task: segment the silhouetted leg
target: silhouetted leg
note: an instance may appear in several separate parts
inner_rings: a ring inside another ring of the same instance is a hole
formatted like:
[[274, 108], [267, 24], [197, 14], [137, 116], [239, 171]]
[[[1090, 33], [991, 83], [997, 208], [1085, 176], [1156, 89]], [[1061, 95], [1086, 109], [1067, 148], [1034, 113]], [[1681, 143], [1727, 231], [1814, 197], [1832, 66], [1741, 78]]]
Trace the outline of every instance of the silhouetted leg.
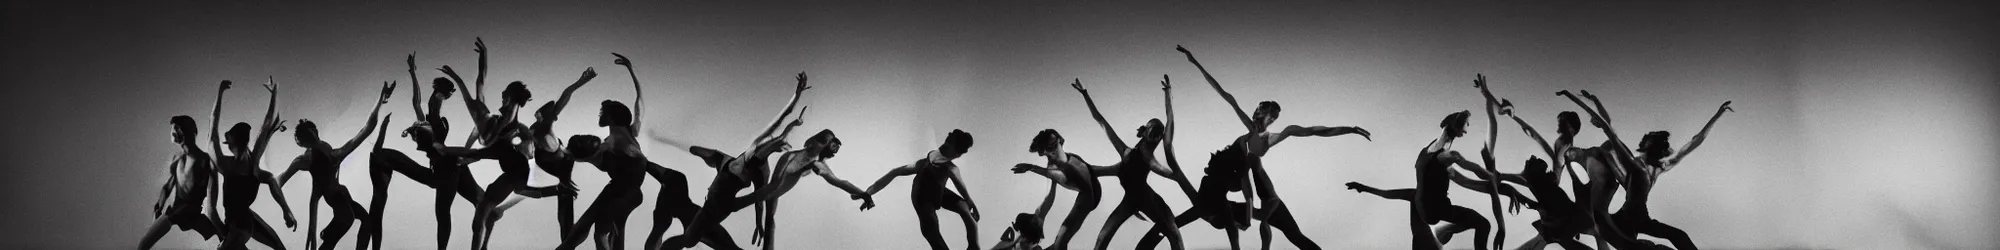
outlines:
[[942, 201], [944, 202], [942, 208], [958, 214], [962, 220], [965, 230], [969, 249], [975, 249], [979, 246], [978, 235], [977, 220], [971, 214], [970, 205], [962, 198], [955, 194], [945, 193]]
[[1085, 192], [1080, 192], [1075, 200], [1072, 208], [1066, 216], [1061, 225], [1060, 233], [1050, 248], [1052, 250], [1068, 249], [1069, 242], [1080, 229], [1089, 212], [1096, 208], [1101, 199], [1101, 194], [1094, 192], [1088, 192], [1096, 190], [1088, 190]]
[[1289, 208], [1285, 203], [1279, 202], [1275, 208], [1267, 208], [1270, 212], [1265, 216], [1264, 221], [1275, 227], [1280, 231], [1285, 234], [1288, 240], [1301, 249], [1321, 249], [1318, 245], [1301, 232], [1298, 225]]
[[939, 227], [935, 213], [935, 209], [922, 205], [913, 206], [913, 212], [917, 215], [920, 226], [920, 233], [929, 245], [930, 249], [935, 250], [946, 250], [950, 248], [944, 241], [939, 231]]
[[323, 232], [319, 232], [323, 243], [319, 246], [319, 250], [333, 250], [337, 245], [337, 241], [344, 236], [357, 219], [358, 211], [361, 207], [358, 203], [353, 200], [344, 186], [335, 185], [331, 191], [327, 193], [326, 202], [332, 210], [332, 219]]
[[[1116, 205], [1107, 217], [1093, 246], [1094, 250], [1105, 250], [1110, 241], [1125, 220], [1134, 214], [1137, 205], [1128, 194], [1125, 199], [1121, 199], [1120, 203]], [[1128, 192], [1133, 192], [1129, 189]]]
[[[249, 215], [248, 222], [250, 227], [250, 231], [246, 232], [249, 236], [245, 238], [253, 239], [262, 244], [273, 249], [280, 250], [286, 249], [275, 230], [258, 215], [254, 213], [244, 213]], [[236, 216], [233, 212], [231, 216]], [[239, 243], [239, 246], [244, 245]]]
[[456, 178], [439, 178], [432, 181], [435, 189], [434, 206], [434, 211], [436, 216], [437, 246], [439, 250], [443, 250], [447, 248], [452, 229], [451, 216], [453, 202], [459, 198], [453, 196], [458, 194], [456, 187], [460, 181]]
[[601, 194], [597, 199], [590, 204], [572, 227], [566, 230], [565, 236], [557, 248], [562, 250], [573, 249], [582, 244], [584, 240], [592, 235], [591, 232], [595, 224], [599, 223], [600, 219], [611, 204], [606, 200], [610, 197], [605, 197]]
[[[1174, 217], [1173, 221], [1177, 227], [1186, 225], [1200, 219], [1200, 218], [1210, 212], [1203, 210], [1204, 206], [1194, 206]], [[1145, 234], [1138, 242], [1136, 249], [1156, 249], [1157, 245], [1164, 237], [1164, 230], [1153, 229]], [[1232, 244], [1234, 240], [1232, 236]]]
[[1145, 213], [1149, 217], [1153, 218], [1153, 230], [1163, 231], [1169, 242], [1173, 250], [1183, 250], [1185, 247], [1177, 224], [1166, 219], [1173, 216], [1170, 209], [1161, 198], [1156, 195], [1149, 195], [1149, 201], [1140, 206], [1136, 207], [1136, 212]]
[[1650, 235], [1669, 240], [1675, 249], [1694, 250], [1699, 250], [1686, 233], [1679, 229], [1652, 219], [1647, 219], [1627, 230], [1634, 230], [1636, 233]]
[[[176, 205], [160, 217], [155, 220], [142, 238], [139, 249], [149, 249], [171, 229], [177, 224], [177, 221], [187, 221], [186, 215], [192, 210], [194, 215], [201, 216], [198, 207], [192, 209], [188, 207], [180, 205]], [[205, 218], [201, 221], [207, 221]]]
[[[1488, 232], [1491, 228], [1486, 219], [1477, 213], [1477, 211], [1468, 208], [1452, 205], [1436, 211], [1429, 211], [1428, 216], [1433, 216], [1438, 218], [1442, 221], [1454, 224], [1447, 227], [1469, 227], [1475, 231], [1475, 249], [1484, 250], [1488, 247], [1488, 240], [1487, 236]], [[1445, 238], [1445, 233], [1440, 233], [1438, 237], [1440, 242], [1448, 242]], [[1462, 232], [1465, 229], [1452, 229], [1452, 231]], [[1457, 232], [1449, 232], [1454, 234]]]

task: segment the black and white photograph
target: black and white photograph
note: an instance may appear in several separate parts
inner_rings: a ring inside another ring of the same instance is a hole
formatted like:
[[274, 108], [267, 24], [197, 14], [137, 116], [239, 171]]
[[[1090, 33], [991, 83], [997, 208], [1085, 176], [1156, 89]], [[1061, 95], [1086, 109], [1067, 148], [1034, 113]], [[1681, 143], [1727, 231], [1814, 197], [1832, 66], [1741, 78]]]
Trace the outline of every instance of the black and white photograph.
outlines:
[[31, 0], [0, 3], [0, 109], [5, 113], [0, 188], [0, 249], [1009, 249], [1256, 249], [1991, 249], [2000, 241], [2000, 86], [2000, 4], [1972, 1], [1494, 1], [813, 2], [566, 2], [558, 1], [280, 2], [76, 2]]

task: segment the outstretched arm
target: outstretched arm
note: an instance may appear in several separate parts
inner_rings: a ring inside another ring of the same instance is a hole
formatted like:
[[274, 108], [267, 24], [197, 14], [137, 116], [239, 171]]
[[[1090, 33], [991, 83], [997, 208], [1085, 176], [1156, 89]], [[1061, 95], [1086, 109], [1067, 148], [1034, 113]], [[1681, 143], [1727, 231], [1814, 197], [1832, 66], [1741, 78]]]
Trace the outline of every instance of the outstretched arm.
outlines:
[[276, 185], [273, 185], [272, 188], [280, 188], [286, 183], [298, 172], [307, 169], [311, 163], [311, 158], [306, 155], [316, 153], [311, 149], [306, 149], [306, 151], [293, 159], [289, 166], [278, 175], [276, 177]]
[[631, 108], [633, 113], [630, 128], [632, 134], [637, 135], [642, 121], [641, 114], [643, 114], [640, 109], [644, 108], [643, 101], [643, 92], [640, 88], [641, 84], [638, 79], [629, 59], [620, 54], [612, 53], [616, 58], [613, 62], [626, 68], [634, 86], [635, 101]]
[[[1539, 204], [1529, 197], [1509, 185], [1502, 185], [1491, 183], [1490, 179], [1474, 179], [1466, 176], [1457, 171], [1451, 171], [1449, 177], [1454, 184], [1476, 192], [1507, 196], [1514, 200], [1514, 208], [1517, 212], [1520, 206], [1526, 206], [1532, 208], [1538, 208]], [[1498, 190], [1497, 194], [1495, 191], [1496, 187]]]
[[1501, 113], [1508, 116], [1518, 123], [1518, 124], [1527, 135], [1540, 146], [1547, 155], [1553, 159], [1561, 159], [1559, 154], [1553, 146], [1547, 142], [1541, 134], [1529, 123], [1515, 115], [1511, 111], [1511, 109], [1502, 109]]
[[[486, 131], [482, 128], [484, 119], [491, 114], [491, 110], [484, 104], [482, 100], [475, 97], [470, 92], [476, 92], [467, 88], [463, 79], [448, 65], [438, 69], [448, 76], [457, 87], [461, 91], [457, 91], [460, 95], [467, 107], [468, 114], [472, 119], [473, 131]], [[470, 137], [476, 140], [479, 136], [475, 132]], [[434, 109], [432, 113], [442, 113]]]
[[277, 91], [279, 84], [272, 80], [268, 80], [268, 83], [264, 85], [271, 96], [267, 105], [267, 110], [257, 138], [251, 152], [246, 159], [260, 159], [267, 147], [275, 131], [285, 131], [282, 118], [276, 111], [275, 107], [278, 98]]
[[1258, 130], [1256, 123], [1243, 110], [1238, 102], [1231, 93], [1226, 92], [1208, 71], [1196, 59], [1191, 52], [1183, 47], [1177, 45], [1176, 50], [1182, 52], [1192, 64], [1194, 64], [1203, 75], [1205, 79], [1232, 108], [1234, 110], [1240, 121], [1248, 130], [1253, 131]]
[[910, 165], [905, 165], [893, 168], [866, 189], [865, 193], [871, 195], [876, 193], [890, 183], [897, 177], [902, 176], [910, 175], [915, 173], [915, 169]]
[[[1066, 176], [1062, 172], [1028, 163], [1017, 163], [1012, 169], [1016, 174], [1027, 173], [1033, 173], [1044, 177], [1055, 183], [1062, 184], [1067, 184]], [[1074, 187], [1064, 186], [1067, 188], [1074, 189]]]
[[1073, 79], [1072, 87], [1082, 94], [1087, 106], [1093, 117], [1106, 132], [1110, 141], [1117, 151], [1122, 154], [1130, 148], [1118, 135], [1115, 130], [1108, 123], [1097, 108], [1087, 89], [1080, 83], [1080, 79]]
[[[1618, 137], [1618, 133], [1614, 129], [1598, 110], [1584, 103], [1575, 95], [1567, 91], [1561, 91], [1556, 94], [1566, 97], [1576, 104], [1584, 109], [1586, 114], [1592, 118], [1591, 122], [1605, 132], [1608, 139], [1615, 148], [1623, 160], [1628, 160], [1632, 162], [1643, 162], [1630, 154], [1622, 152], [1632, 152], [1629, 146]], [[1605, 159], [1609, 161], [1612, 159]]]
[[1710, 130], [1724, 113], [1734, 111], [1730, 106], [1731, 102], [1725, 102], [1716, 112], [1701, 130], [1681, 149], [1677, 151], [1677, 154], [1667, 161], [1663, 171], [1670, 171], [1683, 159], [1704, 142]]
[[1167, 167], [1175, 174], [1171, 177], [1192, 200], [1197, 192], [1187, 179], [1178, 162], [1178, 158], [1175, 153], [1174, 140], [1177, 127], [1175, 122], [1170, 79], [1167, 75], [1163, 75], [1163, 79], [1161, 82], [1164, 99], [1164, 103], [1166, 114], [1164, 144]]
[[554, 104], [553, 109], [553, 113], [545, 115], [544, 119], [554, 120], [556, 115], [560, 113], [571, 99], [573, 93], [597, 76], [593, 68], [587, 68], [578, 79], [577, 81], [565, 88], [565, 89]]
[[414, 113], [418, 120], [422, 120], [424, 117], [428, 117], [422, 106], [421, 83], [418, 79], [415, 73], [416, 67], [414, 56], [414, 51], [406, 58], [407, 71], [412, 83], [411, 102]]
[[[753, 139], [753, 145], [759, 144], [774, 137], [773, 133], [777, 131], [780, 125], [784, 123], [785, 118], [790, 115], [796, 106], [803, 92], [811, 88], [808, 84], [808, 79], [806, 73], [802, 72], [796, 76], [797, 83], [794, 94], [780, 114], [772, 120], [769, 126]], [[790, 126], [785, 129], [789, 130]]]
[[[477, 96], [477, 100], [481, 102], [485, 101], [483, 88], [485, 79], [487, 74], [487, 50], [482, 38], [475, 37], [475, 51], [478, 55], [477, 68], [477, 73], [475, 81], [475, 88], [472, 92]], [[460, 89], [466, 89], [461, 86]]]
[[1583, 97], [1590, 100], [1596, 108], [1596, 111], [1607, 124], [1611, 122], [1612, 120], [1608, 113], [1608, 109], [1602, 104], [1600, 99], [1586, 90], [1579, 91]]
[[869, 193], [848, 181], [839, 178], [835, 176], [831, 168], [823, 163], [816, 162], [812, 163], [815, 169], [815, 173], [820, 176], [828, 183], [837, 187], [851, 195], [858, 195], [856, 196], [868, 195]]
[[211, 114], [211, 126], [210, 141], [213, 158], [211, 159], [220, 160], [225, 159], [223, 153], [224, 149], [220, 143], [220, 133], [224, 131], [220, 130], [219, 124], [221, 119], [220, 112], [225, 92], [231, 87], [232, 82], [228, 80], [223, 80], [218, 90], [216, 101]]
[[397, 83], [393, 82], [387, 82], [382, 86], [380, 95], [363, 128], [337, 150], [331, 159], [343, 159], [353, 152], [356, 148], [372, 134], [377, 125], [379, 118], [378, 114], [382, 105], [388, 102], [388, 98], [393, 94]]
[[1267, 145], [1275, 145], [1291, 137], [1331, 137], [1350, 134], [1356, 134], [1364, 137], [1364, 139], [1372, 141], [1371, 133], [1363, 128], [1350, 126], [1340, 126], [1336, 127], [1320, 126], [1309, 126], [1289, 125], [1278, 133], [1277, 136], [1269, 136], [1267, 139]]

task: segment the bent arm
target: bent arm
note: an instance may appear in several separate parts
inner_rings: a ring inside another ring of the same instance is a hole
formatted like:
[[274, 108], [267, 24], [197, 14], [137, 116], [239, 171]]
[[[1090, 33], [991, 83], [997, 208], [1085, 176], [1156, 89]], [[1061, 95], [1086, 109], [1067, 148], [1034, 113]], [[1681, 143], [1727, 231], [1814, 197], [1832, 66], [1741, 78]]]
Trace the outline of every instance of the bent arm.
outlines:
[[362, 129], [355, 134], [351, 139], [346, 142], [338, 149], [332, 159], [343, 159], [349, 155], [373, 133], [380, 119], [378, 115], [382, 102], [378, 101], [375, 106], [374, 110], [369, 114], [369, 118]]
[[221, 118], [220, 111], [223, 102], [224, 94], [230, 86], [230, 81], [225, 80], [219, 90], [216, 99], [211, 115], [211, 126], [210, 141], [213, 158], [210, 159], [218, 160], [225, 159], [223, 153], [224, 149], [220, 143], [220, 135], [222, 131], [219, 126]]
[[962, 177], [961, 177], [959, 169], [954, 167], [950, 171], [948, 176], [958, 191], [960, 196], [964, 199], [966, 203], [976, 211], [978, 207], [974, 199], [970, 194]]
[[[1557, 93], [1566, 97], [1585, 110], [1586, 115], [1590, 116], [1594, 123], [1601, 125], [1600, 128], [1606, 135], [1608, 139], [1618, 152], [1631, 152], [1630, 147], [1618, 137], [1618, 134], [1606, 118], [1597, 110], [1584, 103], [1576, 96], [1565, 91]], [[1619, 154], [1624, 160], [1628, 160], [1634, 162], [1641, 162], [1640, 160], [1627, 154]]]
[[[273, 189], [280, 188], [286, 183], [298, 172], [307, 169], [310, 165], [310, 159], [305, 155], [297, 156], [282, 173], [278, 175], [273, 183], [278, 185], [271, 186]], [[307, 149], [306, 154], [314, 153], [311, 149]]]
[[1109, 125], [1095, 104], [1093, 99], [1087, 91], [1080, 91], [1092, 116], [1092, 117], [1105, 131], [1109, 140], [1118, 152], [1122, 153], [1128, 150], [1129, 146], [1120, 138], [1113, 127]]
[[284, 212], [286, 217], [290, 219], [292, 213], [286, 198], [282, 190], [282, 181], [272, 177], [270, 172], [267, 171], [261, 170], [257, 170], [259, 179], [263, 180], [266, 184], [271, 186], [269, 193]]
[[424, 111], [421, 90], [421, 83], [415, 74], [416, 68], [414, 56], [414, 52], [406, 57], [407, 73], [411, 80], [410, 88], [412, 88], [411, 95], [411, 100], [412, 108], [416, 117], [420, 120], [427, 116], [426, 112]]
[[[781, 111], [759, 135], [753, 139], [753, 145], [760, 144], [764, 141], [774, 138], [773, 133], [778, 131], [779, 127], [784, 124], [784, 120], [794, 111], [803, 93], [804, 88], [799, 88], [790, 99], [785, 107]], [[802, 72], [798, 85], [803, 86], [807, 83]], [[793, 127], [788, 126], [784, 128], [788, 131]], [[775, 137], [782, 137], [781, 134]]]
[[553, 120], [566, 106], [575, 92], [593, 79], [596, 75], [593, 68], [587, 68], [584, 74], [578, 78], [576, 82], [566, 87], [553, 106], [553, 112], [549, 114], [545, 114], [545, 119]]
[[[461, 95], [461, 98], [466, 105], [469, 116], [473, 119], [473, 131], [485, 131], [482, 127], [485, 117], [489, 116], [491, 111], [483, 102], [482, 100], [473, 96], [471, 88], [467, 88], [463, 79], [452, 70], [450, 66], [443, 66], [440, 70], [450, 78], [460, 91], [456, 91]], [[478, 137], [475, 132], [471, 137], [476, 138]], [[432, 113], [443, 113], [436, 110]]]

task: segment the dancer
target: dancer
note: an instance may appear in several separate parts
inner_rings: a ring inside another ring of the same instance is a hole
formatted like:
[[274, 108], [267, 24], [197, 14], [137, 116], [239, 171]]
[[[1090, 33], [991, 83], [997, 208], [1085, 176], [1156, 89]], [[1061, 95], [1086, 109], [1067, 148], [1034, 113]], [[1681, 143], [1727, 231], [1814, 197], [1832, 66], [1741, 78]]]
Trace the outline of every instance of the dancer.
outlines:
[[[601, 233], [597, 236], [600, 249], [622, 248], [622, 239], [615, 238], [623, 235], [623, 223], [631, 210], [636, 208], [643, 198], [639, 190], [647, 162], [636, 136], [643, 121], [640, 110], [644, 106], [643, 91], [636, 77], [636, 73], [632, 73], [635, 98], [633, 107], [628, 107], [619, 101], [607, 100], [600, 103], [600, 116], [597, 126], [610, 128], [609, 136], [603, 139], [602, 145], [577, 145], [571, 148], [581, 148], [587, 146], [596, 146], [591, 154], [572, 150], [573, 157], [582, 156], [589, 158], [597, 168], [605, 171], [612, 179], [584, 213], [568, 231], [558, 249], [572, 249], [579, 245], [593, 226]], [[621, 59], [614, 61], [630, 70], [630, 62], [621, 55], [613, 54]]]
[[[956, 164], [951, 162], [966, 153], [973, 144], [973, 137], [968, 133], [955, 129], [947, 134], [943, 144], [916, 162], [894, 168], [867, 188], [865, 196], [871, 196], [900, 176], [914, 175], [911, 190], [911, 201], [919, 220], [922, 234], [933, 250], [949, 249], [938, 230], [936, 210], [943, 209], [959, 214], [964, 223], [969, 248], [977, 250], [977, 222], [979, 214], [976, 204], [965, 185]], [[950, 194], [944, 185], [946, 181], [952, 181], [959, 194]], [[856, 195], [857, 198], [865, 195]]]
[[[1331, 137], [1355, 133], [1372, 142], [1371, 133], [1359, 127], [1343, 126], [1339, 127], [1291, 125], [1276, 133], [1270, 132], [1266, 129], [1274, 124], [1281, 110], [1277, 102], [1269, 101], [1260, 102], [1254, 113], [1246, 115], [1233, 95], [1227, 92], [1187, 49], [1177, 46], [1176, 50], [1184, 54], [1190, 63], [1194, 64], [1209, 84], [1235, 112], [1240, 121], [1248, 131], [1218, 153], [1241, 154], [1223, 157], [1224, 162], [1211, 161], [1210, 171], [1222, 178], [1215, 182], [1210, 182], [1204, 177], [1204, 185], [1213, 185], [1235, 191], [1240, 185], [1228, 185], [1239, 180], [1248, 180], [1254, 190], [1245, 189], [1246, 200], [1254, 197], [1261, 198], [1261, 209], [1252, 217], [1263, 221], [1259, 226], [1263, 249], [1269, 249], [1272, 237], [1271, 228], [1275, 225], [1295, 246], [1305, 249], [1320, 249], [1317, 245], [1303, 234], [1289, 209], [1278, 196], [1260, 160], [1270, 148], [1291, 137]], [[1230, 210], [1224, 194], [1210, 194], [1194, 203], [1198, 206], [1187, 211], [1197, 216], [1217, 219], [1235, 216], [1227, 213], [1239, 213]], [[1227, 222], [1210, 221], [1218, 227], [1227, 226]], [[1226, 229], [1230, 233], [1234, 247], [1235, 229]], [[1202, 191], [1227, 193], [1227, 191], [1210, 191], [1206, 188]], [[1141, 248], [1149, 246], [1146, 241], [1142, 241]], [[1245, 172], [1251, 175], [1244, 177]]]
[[[732, 212], [759, 202], [768, 202], [788, 192], [808, 172], [821, 176], [824, 180], [850, 194], [852, 198], [865, 201], [860, 208], [864, 210], [874, 207], [873, 199], [865, 191], [847, 181], [838, 178], [824, 161], [834, 156], [843, 144], [831, 130], [822, 130], [806, 140], [803, 149], [784, 153], [780, 157], [773, 172], [773, 181], [771, 185], [744, 196], [717, 201], [730, 193], [723, 193], [719, 196], [712, 196], [701, 212], [697, 214], [695, 223], [688, 223], [687, 232], [682, 235], [671, 237], [664, 242], [664, 249], [681, 249], [691, 247], [694, 242], [690, 235], [704, 235], [705, 231], [719, 228], [719, 222]], [[716, 195], [718, 186], [724, 190], [741, 188], [745, 181], [734, 181], [718, 180], [716, 186], [711, 188], [711, 195]], [[734, 176], [718, 174], [718, 178], [734, 178]]]
[[1038, 244], [1044, 237], [1042, 226], [1048, 211], [1054, 204], [1058, 183], [1051, 183], [1048, 191], [1041, 203], [1033, 213], [1018, 213], [1012, 225], [1004, 231], [999, 241], [991, 250], [1039, 250], [1044, 249]]
[[1173, 249], [1179, 250], [1184, 248], [1178, 229], [1169, 219], [1173, 216], [1171, 210], [1146, 182], [1146, 178], [1149, 171], [1179, 182], [1184, 192], [1193, 192], [1192, 188], [1180, 173], [1159, 163], [1153, 156], [1154, 151], [1164, 139], [1168, 139], [1169, 128], [1158, 119], [1152, 119], [1138, 130], [1139, 143], [1130, 148], [1118, 137], [1096, 108], [1086, 88], [1077, 80], [1073, 80], [1072, 87], [1084, 96], [1087, 105], [1094, 117], [1105, 130], [1109, 138], [1122, 154], [1119, 163], [1100, 169], [1094, 169], [1092, 173], [1108, 173], [1116, 175], [1125, 191], [1120, 203], [1114, 207], [1099, 234], [1094, 249], [1104, 250], [1124, 220], [1136, 214], [1151, 218], [1155, 224], [1153, 228], [1163, 230], [1170, 241]]
[[[1610, 140], [1606, 143], [1614, 147], [1618, 156], [1622, 156], [1620, 166], [1625, 172], [1623, 182], [1625, 189], [1629, 191], [1622, 209], [1610, 216], [1610, 220], [1599, 222], [1612, 224], [1624, 237], [1636, 238], [1638, 234], [1646, 234], [1666, 239], [1672, 243], [1676, 249], [1698, 249], [1684, 231], [1651, 218], [1646, 205], [1651, 190], [1659, 175], [1672, 169], [1705, 140], [1709, 131], [1724, 113], [1733, 112], [1729, 101], [1722, 104], [1701, 130], [1680, 150], [1671, 149], [1668, 139], [1670, 135], [1667, 131], [1652, 131], [1643, 136], [1638, 148], [1633, 150], [1620, 141], [1611, 125], [1608, 113], [1598, 99], [1587, 91], [1583, 91], [1582, 95], [1597, 104], [1595, 108], [1585, 104], [1574, 95], [1566, 91], [1558, 92], [1585, 109], [1594, 124], [1602, 129]], [[1592, 198], [1609, 200], [1608, 196]]]
[[[796, 77], [798, 81], [792, 98], [776, 118], [757, 136], [752, 140], [751, 148], [738, 155], [734, 156], [710, 148], [690, 145], [662, 137], [655, 133], [654, 139], [674, 147], [686, 149], [689, 153], [701, 158], [710, 168], [715, 168], [717, 173], [711, 183], [701, 211], [697, 213], [695, 221], [686, 223], [684, 228], [711, 227], [705, 224], [717, 224], [735, 210], [707, 210], [720, 205], [735, 203], [738, 198], [734, 195], [742, 189], [763, 181], [762, 177], [769, 167], [767, 156], [773, 153], [788, 151], [790, 147], [784, 141], [795, 127], [802, 125], [805, 110], [801, 109], [799, 115], [781, 131], [777, 131], [783, 120], [791, 114], [804, 91], [812, 88], [807, 83], [807, 77], [803, 72]], [[714, 227], [712, 232], [700, 235], [708, 246], [719, 249], [733, 249], [737, 247], [722, 227]], [[761, 234], [765, 233], [764, 221], [759, 220], [753, 234]], [[656, 242], [649, 236], [648, 243], [669, 246], [667, 241]]]
[[[1347, 184], [1350, 189], [1391, 199], [1406, 197], [1412, 201], [1412, 218], [1413, 249], [1439, 249], [1442, 243], [1449, 241], [1449, 236], [1470, 229], [1475, 230], [1475, 248], [1484, 250], [1488, 247], [1486, 234], [1491, 225], [1475, 210], [1451, 204], [1446, 192], [1450, 184], [1448, 169], [1455, 165], [1467, 171], [1478, 172], [1484, 171], [1479, 164], [1466, 159], [1450, 148], [1454, 139], [1463, 135], [1470, 115], [1469, 111], [1460, 111], [1448, 115], [1441, 123], [1444, 132], [1418, 154], [1416, 166], [1418, 189], [1381, 190], [1353, 182]], [[1435, 236], [1422, 225], [1449, 222], [1448, 226], [1439, 229]]]
[[[170, 118], [170, 123], [173, 128], [172, 140], [181, 147], [181, 151], [168, 166], [169, 177], [153, 210], [155, 219], [141, 240], [139, 249], [150, 249], [171, 228], [177, 226], [183, 231], [193, 230], [207, 240], [220, 232], [220, 216], [216, 214], [215, 198], [219, 198], [215, 169], [212, 158], [199, 147], [194, 137], [200, 133], [194, 121], [190, 116], [181, 115]], [[208, 208], [204, 211], [202, 202], [205, 198], [209, 201]], [[223, 89], [227, 89], [230, 81], [223, 81]], [[172, 206], [166, 206], [169, 198], [173, 198]]]
[[[367, 216], [366, 209], [353, 199], [346, 186], [339, 183], [338, 178], [341, 162], [371, 134], [377, 125], [380, 108], [393, 93], [396, 83], [392, 82], [384, 82], [380, 95], [362, 130], [340, 147], [335, 148], [321, 140], [315, 122], [301, 118], [294, 134], [296, 144], [307, 150], [293, 160], [292, 165], [277, 177], [281, 185], [287, 182], [298, 171], [313, 171], [311, 204], [318, 204], [322, 198], [326, 199], [326, 204], [331, 207], [334, 218], [329, 223], [326, 232], [318, 232], [326, 244], [317, 247], [321, 250], [331, 250], [346, 231], [358, 218]], [[309, 207], [309, 220], [316, 222], [317, 205]], [[315, 233], [310, 228], [309, 234]]]
[[[226, 195], [215, 198], [222, 198], [222, 208], [228, 212], [228, 218], [224, 222], [226, 232], [220, 249], [244, 249], [248, 240], [255, 239], [260, 243], [275, 249], [285, 249], [275, 232], [263, 219], [250, 209], [250, 204], [254, 202], [260, 185], [271, 185], [270, 193], [281, 209], [287, 227], [296, 229], [296, 221], [282, 192], [280, 182], [269, 172], [261, 168], [262, 157], [274, 132], [287, 130], [275, 109], [277, 84], [273, 81], [265, 85], [267, 91], [274, 95], [267, 107], [267, 112], [253, 146], [249, 144], [249, 125], [239, 122], [228, 134], [228, 144], [237, 156], [225, 157], [217, 153], [216, 169], [221, 175], [221, 188], [227, 191]], [[211, 124], [219, 126], [220, 101], [220, 96], [213, 116], [219, 118]], [[231, 86], [230, 82], [224, 81], [220, 89], [226, 90]], [[211, 145], [218, 138], [211, 136]]]
[[[571, 178], [571, 174], [575, 162], [571, 155], [567, 154], [562, 143], [553, 132], [553, 126], [559, 115], [567, 105], [575, 91], [579, 89], [597, 75], [592, 68], [586, 68], [577, 81], [565, 88], [557, 100], [548, 102], [539, 107], [534, 114], [535, 120], [527, 132], [529, 141], [534, 148], [533, 154], [536, 165], [544, 171], [557, 178], [560, 186], [566, 189], [575, 189], [575, 184]], [[575, 196], [572, 191], [558, 196], [558, 231], [558, 236], [573, 225]], [[620, 62], [624, 61], [621, 54]]]
[[1096, 208], [1103, 194], [1096, 176], [1102, 176], [1091, 171], [1103, 167], [1090, 165], [1079, 156], [1063, 151], [1063, 145], [1065, 141], [1058, 131], [1052, 129], [1041, 130], [1032, 140], [1029, 151], [1045, 157], [1048, 163], [1046, 168], [1025, 163], [1018, 164], [1012, 169], [1016, 174], [1032, 172], [1050, 179], [1053, 183], [1078, 193], [1068, 214], [1060, 225], [1060, 229], [1050, 249], [1066, 249], [1068, 242], [1080, 228], [1088, 213]]

